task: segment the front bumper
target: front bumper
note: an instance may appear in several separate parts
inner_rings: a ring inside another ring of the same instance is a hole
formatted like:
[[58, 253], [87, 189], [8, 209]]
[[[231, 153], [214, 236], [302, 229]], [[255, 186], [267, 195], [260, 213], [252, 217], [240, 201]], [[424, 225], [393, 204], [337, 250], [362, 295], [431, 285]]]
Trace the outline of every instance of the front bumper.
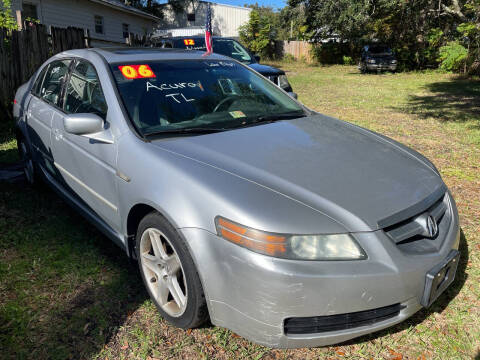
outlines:
[[[451, 200], [452, 220], [439, 252], [419, 255], [405, 254], [381, 231], [356, 234], [356, 239], [368, 254], [368, 259], [360, 261], [297, 261], [279, 259], [261, 255], [235, 245], [205, 230], [187, 228], [179, 230], [189, 245], [199, 272], [207, 298], [212, 323], [228, 328], [250, 340], [270, 347], [289, 348], [322, 346], [340, 342], [385, 328], [401, 322], [422, 308], [420, 304], [424, 291], [426, 273], [445, 259], [452, 248], [458, 248], [460, 236], [457, 211]], [[342, 330], [310, 334], [286, 335], [284, 329], [285, 320], [294, 317], [308, 317], [350, 313], [379, 308], [400, 303], [402, 309], [396, 316], [373, 324]]]
[[369, 64], [367, 63], [366, 67], [368, 71], [396, 71], [397, 67], [397, 64]]

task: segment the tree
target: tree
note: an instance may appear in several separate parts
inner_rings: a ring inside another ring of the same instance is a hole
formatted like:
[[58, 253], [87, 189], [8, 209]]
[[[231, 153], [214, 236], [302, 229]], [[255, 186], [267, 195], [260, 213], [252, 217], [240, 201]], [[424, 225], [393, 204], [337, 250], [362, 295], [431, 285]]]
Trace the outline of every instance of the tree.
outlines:
[[249, 20], [246, 24], [242, 25], [239, 29], [240, 41], [253, 52], [269, 58], [274, 57], [275, 51], [275, 41], [277, 37], [276, 19], [271, 13], [265, 12], [261, 15], [262, 10], [254, 8], [250, 13]]
[[306, 23], [315, 41], [335, 36], [342, 42], [346, 41], [358, 50], [363, 43], [374, 41], [381, 42], [391, 46], [400, 58], [400, 63], [408, 68], [421, 68], [438, 65], [438, 52], [441, 46], [458, 38], [457, 25], [468, 19], [464, 1], [479, 3], [478, 0], [417, 0], [413, 1], [399, 0], [290, 0], [289, 5], [293, 6], [304, 5], [307, 13]]
[[300, 4], [294, 7], [288, 5], [284, 7], [281, 11], [279, 16], [280, 23], [284, 25], [280, 27], [279, 32], [279, 38], [283, 40], [303, 40], [305, 41], [310, 40], [313, 34], [308, 31], [308, 27], [306, 24], [306, 13], [304, 4]]
[[17, 30], [17, 23], [15, 19], [12, 14], [11, 5], [11, 0], [0, 0], [0, 27], [5, 28], [8, 30]]

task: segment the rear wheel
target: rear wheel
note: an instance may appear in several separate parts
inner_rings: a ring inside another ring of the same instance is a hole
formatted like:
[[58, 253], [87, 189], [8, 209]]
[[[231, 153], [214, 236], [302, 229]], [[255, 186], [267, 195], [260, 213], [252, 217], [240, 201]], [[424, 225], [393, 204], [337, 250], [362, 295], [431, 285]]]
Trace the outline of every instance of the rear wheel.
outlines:
[[204, 294], [198, 273], [185, 243], [175, 230], [160, 214], [153, 212], [145, 217], [140, 223], [137, 233], [136, 242], [136, 250], [141, 274], [150, 296], [164, 318], [175, 326], [186, 329], [199, 326], [207, 320], [208, 312]]
[[23, 166], [23, 170], [27, 181], [31, 186], [36, 185], [37, 181], [36, 176], [36, 172], [34, 163], [31, 152], [30, 152], [24, 139], [18, 139], [17, 144]]

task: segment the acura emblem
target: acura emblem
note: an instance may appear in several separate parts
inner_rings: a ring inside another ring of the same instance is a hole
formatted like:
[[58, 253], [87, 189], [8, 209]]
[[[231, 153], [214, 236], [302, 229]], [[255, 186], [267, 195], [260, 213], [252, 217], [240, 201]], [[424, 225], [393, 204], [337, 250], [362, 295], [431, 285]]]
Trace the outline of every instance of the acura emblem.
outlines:
[[427, 218], [426, 224], [426, 228], [428, 236], [431, 238], [435, 237], [438, 233], [438, 227], [437, 223], [432, 215], [429, 215]]

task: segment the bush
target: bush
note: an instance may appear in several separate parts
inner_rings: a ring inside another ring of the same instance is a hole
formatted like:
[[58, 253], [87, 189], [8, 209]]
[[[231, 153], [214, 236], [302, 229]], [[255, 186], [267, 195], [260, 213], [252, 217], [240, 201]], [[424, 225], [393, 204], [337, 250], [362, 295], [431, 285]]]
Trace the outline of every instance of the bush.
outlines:
[[239, 27], [239, 31], [240, 41], [251, 51], [255, 54], [259, 54], [264, 58], [274, 58], [275, 54], [275, 45], [276, 33], [272, 19], [266, 16], [261, 16], [259, 12], [255, 9], [250, 12], [249, 22]]
[[443, 70], [450, 71], [458, 72], [462, 71], [467, 59], [468, 54], [468, 50], [457, 41], [452, 41], [441, 47], [439, 52], [439, 56], [440, 66]]
[[344, 54], [343, 59], [343, 64], [346, 65], [354, 65], [355, 63], [352, 57], [348, 56], [345, 56]]

